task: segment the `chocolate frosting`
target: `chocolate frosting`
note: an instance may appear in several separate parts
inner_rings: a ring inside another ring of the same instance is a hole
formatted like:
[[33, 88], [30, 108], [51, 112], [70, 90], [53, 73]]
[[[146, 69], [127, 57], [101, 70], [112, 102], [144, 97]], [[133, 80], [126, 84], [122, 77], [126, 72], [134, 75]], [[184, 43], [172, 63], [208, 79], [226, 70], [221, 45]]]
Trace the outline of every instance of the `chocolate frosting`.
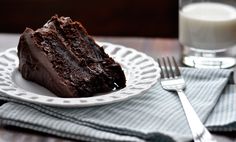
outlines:
[[33, 81], [47, 88], [60, 97], [87, 97], [96, 95], [98, 93], [111, 91], [114, 89], [119, 89], [125, 87], [126, 79], [120, 65], [107, 55], [102, 47], [98, 46], [92, 37], [88, 35], [88, 34], [82, 25], [78, 22], [74, 22], [68, 17], [63, 17], [53, 16], [43, 27], [35, 31], [29, 28], [26, 29], [21, 36], [18, 46], [18, 56], [20, 61], [19, 66], [19, 70], [24, 78], [28, 80]]

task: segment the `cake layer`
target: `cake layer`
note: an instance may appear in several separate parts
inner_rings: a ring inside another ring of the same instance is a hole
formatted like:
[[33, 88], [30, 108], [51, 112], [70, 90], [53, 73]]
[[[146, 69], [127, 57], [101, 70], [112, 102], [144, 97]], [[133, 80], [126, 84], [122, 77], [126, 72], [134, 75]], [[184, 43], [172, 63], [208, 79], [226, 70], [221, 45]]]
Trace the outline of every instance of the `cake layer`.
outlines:
[[97, 45], [92, 37], [88, 35], [86, 31], [79, 22], [73, 22], [70, 18], [53, 16], [43, 27], [35, 31], [31, 29], [27, 28], [21, 37], [18, 47], [18, 54], [20, 61], [19, 70], [24, 78], [35, 82], [47, 88], [59, 96], [64, 97], [87, 97], [95, 95], [96, 93], [107, 92], [115, 89], [119, 89], [125, 87], [125, 77], [120, 65], [117, 63], [104, 52], [103, 48]]

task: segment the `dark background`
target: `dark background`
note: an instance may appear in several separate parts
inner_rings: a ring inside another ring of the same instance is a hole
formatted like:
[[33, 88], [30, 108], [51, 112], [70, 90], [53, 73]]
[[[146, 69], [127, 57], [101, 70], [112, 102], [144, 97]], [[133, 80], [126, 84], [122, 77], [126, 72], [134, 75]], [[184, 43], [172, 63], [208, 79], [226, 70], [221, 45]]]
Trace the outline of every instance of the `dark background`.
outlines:
[[68, 16], [75, 20], [80, 21], [91, 35], [104, 36], [132, 36], [155, 37], [178, 37], [178, 0], [105, 0], [36, 0], [0, 0], [0, 33], [20, 33], [24, 31], [25, 27], [29, 27], [36, 29], [40, 27], [53, 15], [57, 14], [60, 16]]

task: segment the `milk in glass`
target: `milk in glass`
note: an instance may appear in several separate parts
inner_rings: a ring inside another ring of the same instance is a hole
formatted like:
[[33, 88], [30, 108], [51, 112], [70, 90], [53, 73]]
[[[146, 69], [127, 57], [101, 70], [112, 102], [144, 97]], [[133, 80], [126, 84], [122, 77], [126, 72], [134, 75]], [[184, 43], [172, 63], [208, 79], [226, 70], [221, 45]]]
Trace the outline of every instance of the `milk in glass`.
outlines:
[[234, 0], [179, 0], [180, 4], [179, 17], [179, 40], [183, 48], [182, 53], [182, 58], [183, 64], [193, 67], [202, 68], [228, 68], [232, 67], [236, 65], [236, 7], [236, 1]]
[[194, 48], [206, 50], [218, 50], [232, 47], [236, 45], [236, 9], [232, 6], [220, 3], [210, 2], [197, 2], [199, 3], [194, 3], [187, 5], [183, 7], [179, 14], [179, 40], [182, 45]]

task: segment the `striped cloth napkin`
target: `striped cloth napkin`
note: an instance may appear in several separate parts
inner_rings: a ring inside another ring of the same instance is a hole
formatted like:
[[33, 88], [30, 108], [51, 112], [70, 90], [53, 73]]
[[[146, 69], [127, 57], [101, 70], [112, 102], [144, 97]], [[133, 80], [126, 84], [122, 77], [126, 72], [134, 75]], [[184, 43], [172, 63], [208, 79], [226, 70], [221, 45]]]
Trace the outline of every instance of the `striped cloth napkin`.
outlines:
[[[170, 142], [188, 140], [192, 138], [190, 130], [178, 97], [175, 92], [168, 92], [162, 89], [159, 81], [157, 84], [144, 94], [141, 96], [129, 100], [107, 105], [82, 108], [59, 108], [33, 104], [9, 98], [2, 94], [1, 93], [0, 99], [8, 101], [0, 107], [0, 121], [2, 125], [11, 125], [31, 129], [72, 139], [90, 141], [113, 141], [133, 141], [137, 142], [146, 141]], [[216, 69], [196, 69], [182, 68], [182, 73], [187, 83], [186, 94], [203, 123], [208, 127], [210, 131], [236, 131], [236, 99], [235, 86], [230, 81], [232, 78], [232, 70]]]

